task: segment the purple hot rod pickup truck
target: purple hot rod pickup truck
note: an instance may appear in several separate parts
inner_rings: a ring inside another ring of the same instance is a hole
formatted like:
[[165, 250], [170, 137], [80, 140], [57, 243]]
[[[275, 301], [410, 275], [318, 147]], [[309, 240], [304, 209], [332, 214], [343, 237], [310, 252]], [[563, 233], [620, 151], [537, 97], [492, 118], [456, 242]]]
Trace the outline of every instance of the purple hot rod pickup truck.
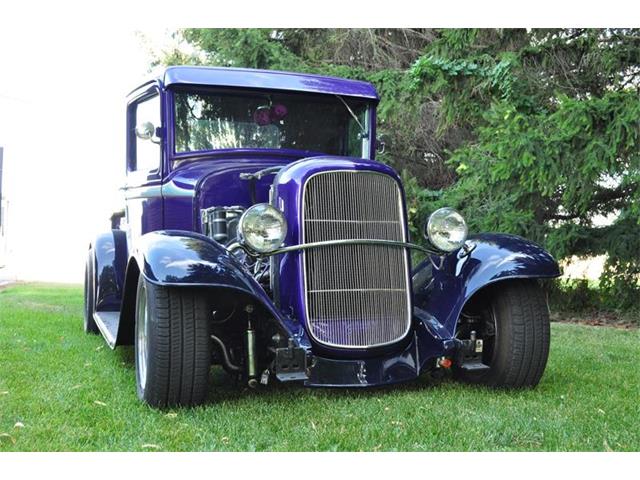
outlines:
[[[207, 399], [211, 365], [217, 364], [255, 389], [274, 381], [293, 381], [315, 387], [369, 387], [413, 380], [422, 374], [446, 372], [462, 381], [498, 387], [529, 387], [538, 384], [547, 362], [550, 335], [547, 303], [538, 281], [560, 275], [556, 261], [540, 247], [520, 237], [500, 234], [469, 235], [462, 215], [449, 207], [435, 211], [425, 223], [426, 248], [410, 242], [403, 186], [395, 170], [375, 160], [377, 92], [370, 83], [305, 74], [241, 69], [180, 66], [167, 68], [161, 76], [138, 87], [128, 96], [125, 209], [113, 214], [111, 230], [97, 236], [90, 245], [86, 266], [84, 330], [103, 335], [110, 347], [134, 344], [137, 392], [140, 399], [153, 406], [196, 405]], [[424, 261], [412, 266], [410, 251], [422, 250]]]

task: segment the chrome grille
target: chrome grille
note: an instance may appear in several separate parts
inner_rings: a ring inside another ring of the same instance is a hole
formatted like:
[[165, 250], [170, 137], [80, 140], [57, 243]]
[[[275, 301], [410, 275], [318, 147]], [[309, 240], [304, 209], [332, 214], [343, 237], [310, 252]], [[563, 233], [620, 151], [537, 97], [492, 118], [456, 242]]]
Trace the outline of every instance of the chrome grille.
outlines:
[[[389, 344], [402, 338], [408, 331], [410, 323], [409, 274], [408, 256], [405, 249], [381, 245], [359, 245], [332, 246], [312, 249], [304, 252], [307, 325], [312, 336], [322, 344], [350, 348], [362, 348]], [[332, 171], [314, 175], [306, 183], [303, 198], [303, 239], [305, 243], [344, 239], [377, 239], [406, 241], [404, 220], [400, 189], [393, 177], [369, 171]]]

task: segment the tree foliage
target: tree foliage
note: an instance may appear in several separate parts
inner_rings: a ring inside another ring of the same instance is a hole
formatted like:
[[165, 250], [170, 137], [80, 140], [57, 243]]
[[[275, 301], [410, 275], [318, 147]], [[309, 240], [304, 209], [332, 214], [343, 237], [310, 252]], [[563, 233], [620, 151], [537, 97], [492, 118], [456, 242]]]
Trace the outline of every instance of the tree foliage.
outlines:
[[415, 89], [423, 94], [439, 96], [441, 103], [441, 131], [451, 126], [466, 126], [474, 131], [476, 138], [450, 153], [449, 164], [455, 167], [459, 178], [442, 200], [463, 210], [475, 230], [505, 231], [520, 234], [542, 243], [559, 258], [575, 255], [608, 255], [603, 286], [619, 306], [637, 306], [640, 295], [638, 280], [640, 269], [640, 101], [640, 33], [635, 30], [576, 30], [537, 31], [511, 30], [444, 31], [411, 68]]
[[560, 259], [575, 255], [609, 255], [601, 285], [616, 306], [631, 307], [638, 305], [640, 264], [640, 95], [640, 30], [631, 29], [474, 30], [470, 29], [187, 29], [176, 33], [198, 50], [199, 56], [190, 58], [174, 51], [161, 60], [165, 63], [190, 62], [218, 65], [311, 72], [366, 80], [375, 84], [382, 98], [379, 108], [379, 131], [386, 136], [388, 151], [381, 159], [404, 173], [414, 234], [428, 212], [445, 203], [461, 209], [474, 231], [500, 231], [520, 234], [543, 244]]

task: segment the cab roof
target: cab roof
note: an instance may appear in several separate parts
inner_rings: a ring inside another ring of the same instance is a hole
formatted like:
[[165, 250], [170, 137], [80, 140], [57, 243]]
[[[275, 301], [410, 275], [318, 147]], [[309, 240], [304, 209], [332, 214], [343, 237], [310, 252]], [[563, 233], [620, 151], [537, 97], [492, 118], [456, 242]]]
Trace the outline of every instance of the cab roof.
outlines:
[[309, 74], [267, 70], [220, 67], [180, 66], [166, 67], [159, 80], [167, 87], [183, 85], [209, 86], [273, 90], [294, 91], [310, 93], [331, 94], [379, 100], [375, 87], [368, 82]]

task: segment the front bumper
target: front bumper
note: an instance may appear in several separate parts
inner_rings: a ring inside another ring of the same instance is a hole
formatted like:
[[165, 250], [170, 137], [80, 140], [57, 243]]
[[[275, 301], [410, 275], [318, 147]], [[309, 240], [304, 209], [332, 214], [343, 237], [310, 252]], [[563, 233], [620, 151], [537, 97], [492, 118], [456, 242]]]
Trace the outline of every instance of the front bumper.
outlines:
[[311, 387], [371, 387], [413, 380], [426, 371], [436, 368], [438, 357], [451, 357], [456, 354], [460, 342], [451, 336], [448, 331], [426, 312], [416, 308], [414, 312], [414, 325], [411, 331], [411, 340], [403, 350], [379, 356], [360, 359], [335, 359], [315, 355], [308, 349], [307, 363], [304, 367], [304, 377], [290, 375], [290, 370], [284, 375], [276, 370], [276, 375], [282, 380], [297, 380], [304, 379], [304, 385]]

